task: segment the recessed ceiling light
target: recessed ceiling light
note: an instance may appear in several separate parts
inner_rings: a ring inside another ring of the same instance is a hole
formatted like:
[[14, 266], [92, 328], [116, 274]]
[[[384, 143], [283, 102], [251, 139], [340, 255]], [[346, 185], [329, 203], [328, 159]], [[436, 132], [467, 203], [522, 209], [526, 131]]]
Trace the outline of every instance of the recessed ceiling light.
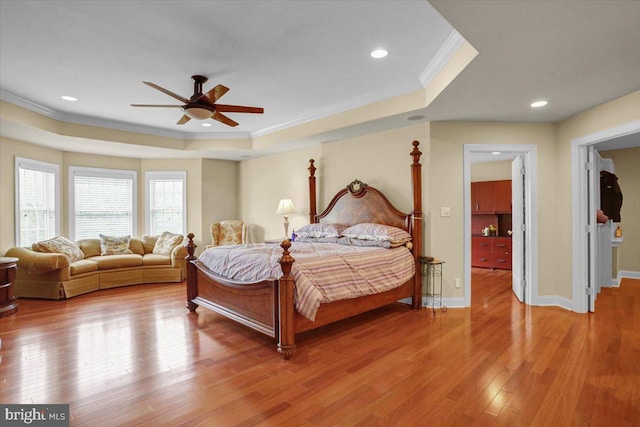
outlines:
[[531, 107], [535, 108], [539, 108], [547, 105], [548, 103], [548, 102], [544, 100], [539, 100], [541, 101], [536, 101], [530, 104]]
[[62, 99], [68, 101], [74, 102], [78, 100], [77, 98], [70, 96], [64, 95], [66, 96], [61, 96]]
[[491, 153], [494, 155], [498, 155], [502, 153], [499, 151], [495, 151]]
[[202, 123], [202, 126], [205, 127], [210, 127], [213, 125], [210, 123]]
[[382, 49], [378, 49], [371, 52], [371, 57], [378, 59], [386, 57], [388, 54], [388, 52], [386, 50]]

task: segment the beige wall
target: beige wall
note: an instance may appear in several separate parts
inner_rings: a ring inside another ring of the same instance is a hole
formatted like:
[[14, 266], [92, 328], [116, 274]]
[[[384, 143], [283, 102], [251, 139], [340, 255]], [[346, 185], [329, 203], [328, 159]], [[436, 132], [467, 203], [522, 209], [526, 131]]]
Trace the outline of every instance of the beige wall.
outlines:
[[[524, 144], [537, 146], [538, 208], [538, 226], [545, 233], [539, 233], [539, 267], [538, 271], [539, 283], [539, 295], [555, 295], [564, 290], [556, 282], [552, 266], [555, 262], [553, 252], [556, 238], [557, 218], [546, 213], [552, 212], [554, 200], [555, 176], [555, 125], [546, 123], [541, 124], [448, 122], [433, 122], [431, 126], [431, 150], [432, 158], [431, 173], [432, 177], [429, 189], [431, 200], [431, 254], [446, 261], [446, 266], [443, 279], [443, 289], [446, 296], [463, 297], [463, 288], [454, 288], [455, 279], [459, 277], [464, 284], [464, 251], [463, 148], [465, 144]], [[441, 206], [451, 206], [451, 217], [441, 217], [438, 212]]]
[[[412, 196], [410, 167], [412, 160], [410, 154], [413, 140], [419, 140], [423, 158], [423, 191], [427, 182], [429, 158], [429, 125], [423, 123], [402, 128], [296, 150], [261, 158], [242, 161], [240, 168], [241, 215], [248, 222], [251, 241], [279, 238], [284, 234], [283, 218], [274, 213], [280, 198], [291, 198], [298, 213], [289, 216], [290, 225], [289, 232], [309, 222], [308, 173], [309, 159], [315, 159], [318, 195], [318, 211], [323, 210], [334, 194], [356, 178], [381, 190], [398, 209], [407, 212], [412, 210]], [[423, 202], [425, 211], [428, 204], [428, 196]]]
[[137, 195], [138, 210], [136, 235], [145, 234], [147, 229], [145, 214], [145, 189], [144, 174], [148, 171], [187, 171], [187, 231], [195, 234], [199, 253], [210, 241], [209, 224], [218, 217], [234, 217], [238, 211], [238, 163], [229, 161], [190, 159], [140, 159], [93, 155], [49, 149], [38, 145], [7, 139], [0, 139], [0, 197], [3, 201], [3, 212], [0, 218], [0, 251], [3, 255], [9, 248], [15, 245], [15, 199], [14, 190], [15, 186], [14, 165], [16, 156], [53, 163], [60, 166], [61, 190], [61, 235], [69, 236], [69, 182], [68, 167], [73, 166], [131, 170], [137, 171]]
[[640, 147], [600, 152], [601, 157], [612, 159], [615, 165], [615, 172], [623, 194], [623, 204], [621, 210], [621, 219], [620, 226], [623, 232], [624, 241], [617, 250], [617, 262], [614, 266], [615, 271], [620, 270], [636, 272], [640, 272]]
[[239, 213], [239, 162], [231, 161], [207, 159], [202, 159], [201, 195], [200, 200], [201, 205], [199, 209], [202, 213], [202, 224], [200, 234], [193, 230], [189, 230], [198, 236], [202, 236], [200, 240], [206, 245], [212, 243], [210, 232], [210, 227], [213, 222], [217, 222], [226, 219], [242, 219]]
[[[556, 212], [559, 218], [566, 218], [559, 230], [560, 238], [555, 249], [555, 255], [558, 261], [557, 266], [560, 281], [570, 287], [573, 279], [571, 267], [567, 269], [566, 265], [571, 265], [573, 256], [572, 249], [572, 194], [571, 159], [571, 144], [575, 139], [596, 133], [638, 120], [640, 120], [640, 90], [576, 115], [558, 124], [557, 145], [558, 173], [556, 187], [557, 205]], [[567, 296], [571, 298], [572, 294], [568, 292]]]
[[499, 161], [475, 163], [471, 164], [471, 182], [501, 180], [511, 180], [511, 168], [512, 160], [507, 160], [505, 161]]

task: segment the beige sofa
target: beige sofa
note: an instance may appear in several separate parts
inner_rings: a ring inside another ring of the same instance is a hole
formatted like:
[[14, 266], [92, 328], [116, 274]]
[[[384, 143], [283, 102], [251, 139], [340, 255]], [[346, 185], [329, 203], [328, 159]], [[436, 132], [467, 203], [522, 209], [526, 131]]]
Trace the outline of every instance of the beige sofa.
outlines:
[[101, 255], [101, 239], [82, 239], [75, 243], [84, 254], [84, 259], [71, 262], [68, 256], [58, 253], [46, 253], [22, 247], [15, 247], [8, 250], [6, 256], [19, 258], [17, 273], [12, 289], [14, 296], [19, 297], [54, 299], [63, 299], [103, 289], [147, 283], [182, 282], [186, 277], [186, 248], [182, 243], [172, 249], [170, 257], [153, 253], [157, 237], [143, 236], [142, 238], [132, 237], [129, 243], [130, 254]]

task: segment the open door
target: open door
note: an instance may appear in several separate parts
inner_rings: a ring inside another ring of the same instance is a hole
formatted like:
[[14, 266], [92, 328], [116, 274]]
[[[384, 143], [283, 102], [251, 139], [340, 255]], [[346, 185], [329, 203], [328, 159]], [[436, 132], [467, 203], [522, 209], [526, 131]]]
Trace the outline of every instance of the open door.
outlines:
[[596, 218], [596, 212], [600, 207], [600, 180], [601, 158], [593, 146], [587, 147], [587, 163], [585, 169], [587, 176], [587, 202], [588, 210], [586, 213], [586, 219], [588, 239], [587, 263], [588, 273], [587, 289], [586, 287], [588, 306], [589, 312], [594, 312], [596, 299], [600, 289], [599, 283], [601, 275], [599, 265], [599, 247], [600, 241], [599, 234], [599, 229]]
[[524, 279], [525, 263], [525, 247], [524, 242], [526, 230], [525, 225], [525, 199], [524, 195], [525, 187], [524, 183], [525, 175], [523, 156], [520, 153], [512, 162], [512, 265], [512, 290], [520, 302], [525, 302], [525, 291], [526, 283]]

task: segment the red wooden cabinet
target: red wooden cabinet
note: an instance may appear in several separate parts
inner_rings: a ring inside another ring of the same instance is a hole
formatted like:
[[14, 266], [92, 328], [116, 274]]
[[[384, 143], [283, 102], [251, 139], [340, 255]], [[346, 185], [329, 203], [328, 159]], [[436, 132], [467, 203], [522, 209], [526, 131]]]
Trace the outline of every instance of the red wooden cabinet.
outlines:
[[480, 181], [471, 183], [471, 212], [475, 214], [480, 213], [509, 213], [512, 211], [511, 206], [511, 180], [500, 180], [496, 181]]
[[512, 241], [510, 237], [496, 237], [472, 236], [472, 266], [475, 267], [511, 270], [512, 266]]
[[494, 211], [495, 187], [489, 183], [494, 181], [488, 181], [484, 182], [471, 182], [471, 210], [473, 214], [482, 213], [493, 213]]

